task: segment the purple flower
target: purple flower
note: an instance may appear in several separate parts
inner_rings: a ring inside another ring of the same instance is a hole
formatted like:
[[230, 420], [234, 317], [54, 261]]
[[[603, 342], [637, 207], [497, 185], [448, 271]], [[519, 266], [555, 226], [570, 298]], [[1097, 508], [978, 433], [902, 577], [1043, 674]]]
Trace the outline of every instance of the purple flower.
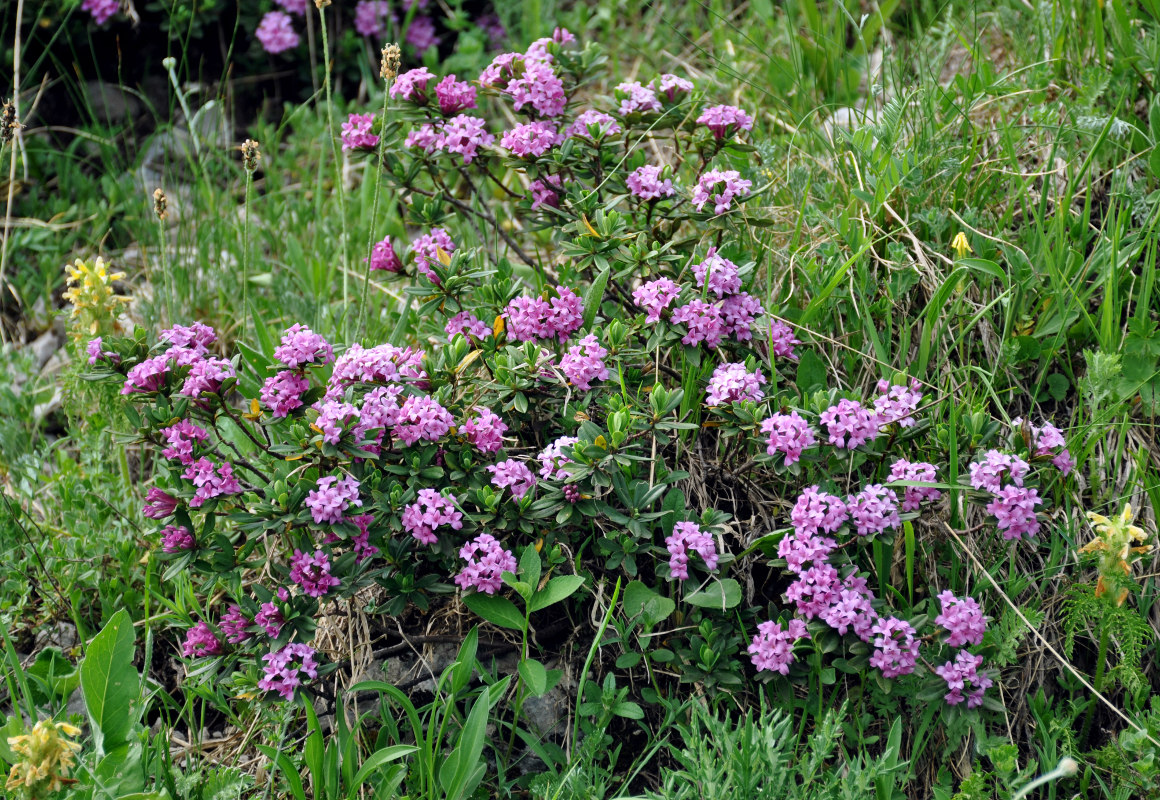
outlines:
[[295, 324], [284, 331], [280, 346], [274, 349], [274, 357], [290, 368], [297, 368], [308, 364], [315, 365], [327, 364], [334, 360], [333, 349], [322, 336], [313, 332], [310, 328], [300, 324]]
[[383, 0], [360, 0], [355, 6], [354, 23], [355, 30], [363, 37], [378, 37], [387, 30], [384, 21], [392, 18], [388, 3]]
[[556, 440], [541, 452], [537, 457], [541, 465], [539, 474], [541, 478], [560, 480], [566, 480], [570, 473], [563, 465], [573, 461], [564, 451], [571, 452], [573, 446], [579, 441], [577, 437], [569, 437], [565, 436]]
[[459, 430], [469, 442], [482, 452], [487, 453], [497, 452], [502, 446], [502, 435], [508, 431], [508, 426], [490, 408], [479, 408], [475, 416], [466, 418]]
[[949, 590], [945, 590], [937, 596], [941, 606], [941, 612], [935, 619], [935, 624], [945, 629], [948, 633], [947, 644], [953, 647], [961, 647], [968, 644], [977, 645], [982, 643], [986, 627], [986, 620], [977, 601], [968, 596], [958, 598]]
[[747, 650], [757, 671], [774, 671], [784, 675], [788, 674], [790, 665], [794, 662], [793, 647], [800, 639], [810, 639], [805, 623], [797, 619], [790, 619], [784, 629], [779, 622], [767, 621], [759, 624], [757, 633]]
[[626, 180], [627, 188], [638, 198], [644, 200], [653, 200], [670, 197], [676, 193], [671, 178], [662, 178], [663, 168], [655, 165], [644, 165], [633, 171]]
[[688, 331], [682, 339], [683, 344], [694, 345], [703, 342], [710, 348], [716, 348], [724, 336], [724, 323], [720, 309], [716, 306], [699, 299], [693, 299], [688, 304], [678, 307], [671, 316], [671, 322], [675, 324], [684, 323]]
[[753, 124], [753, 117], [736, 107], [727, 105], [717, 105], [704, 110], [696, 122], [706, 125], [717, 139], [725, 138], [738, 130], [752, 130]]
[[1039, 532], [1040, 524], [1036, 516], [1035, 506], [1044, 504], [1036, 489], [1013, 485], [1008, 485], [995, 493], [994, 499], [986, 507], [986, 511], [996, 518], [998, 527], [1004, 539], [1011, 540], [1033, 537]]
[[694, 86], [692, 82], [676, 75], [666, 73], [659, 75], [648, 84], [648, 88], [665, 95], [668, 102], [674, 102], [678, 96], [692, 92]]
[[373, 271], [386, 271], [394, 273], [402, 272], [403, 266], [395, 251], [390, 237], [387, 236], [373, 246], [371, 255], [369, 259], [369, 268]]
[[464, 590], [471, 589], [491, 595], [502, 587], [502, 573], [507, 572], [515, 573], [517, 567], [517, 563], [511, 551], [505, 549], [493, 536], [484, 533], [462, 547], [459, 554], [467, 563], [466, 567], [454, 577], [454, 582]]
[[360, 420], [360, 410], [351, 404], [335, 400], [326, 399], [317, 403], [313, 407], [319, 414], [313, 425], [321, 432], [323, 442], [333, 445], [338, 443], [344, 430], [354, 428]]
[[843, 636], [852, 628], [854, 633], [864, 641], [868, 640], [873, 627], [878, 622], [878, 616], [872, 607], [873, 595], [865, 585], [865, 580], [849, 578], [843, 582], [843, 587], [835, 592], [829, 605], [819, 613], [819, 618]]
[[166, 525], [162, 531], [161, 547], [163, 552], [172, 554], [192, 550], [195, 546], [195, 540], [190, 530], [186, 526]]
[[717, 254], [717, 247], [710, 247], [703, 261], [693, 266], [693, 270], [698, 286], [712, 291], [719, 298], [734, 294], [740, 291], [741, 285], [737, 266], [730, 260]]
[[566, 136], [571, 137], [578, 136], [595, 139], [600, 137], [614, 135], [622, 131], [621, 127], [611, 115], [592, 109], [588, 109], [577, 115], [572, 123], [566, 130]]
[[824, 563], [829, 554], [837, 547], [837, 542], [833, 538], [819, 536], [808, 533], [800, 533], [796, 530], [783, 537], [779, 543], [778, 555], [786, 560], [788, 570], [798, 575], [811, 564]]
[[786, 590], [786, 599], [796, 605], [797, 612], [810, 620], [821, 614], [837, 596], [841, 586], [838, 574], [834, 568], [827, 563], [817, 563], [800, 573], [799, 577]]
[[480, 73], [479, 80], [480, 85], [489, 88], [504, 90], [509, 82], [515, 75], [516, 64], [522, 66], [524, 62], [524, 54], [515, 52], [508, 52], [495, 57], [489, 65]]
[[[899, 459], [893, 463], [887, 482], [902, 481], [913, 481], [932, 482], [937, 479], [936, 469], [934, 465], [924, 462], [910, 462], [904, 459]], [[900, 507], [903, 512], [918, 510], [922, 503], [936, 500], [941, 497], [941, 493], [938, 489], [931, 487], [909, 487], [904, 487], [903, 501]]]
[[206, 353], [211, 345], [217, 341], [217, 335], [213, 328], [200, 322], [194, 322], [189, 326], [175, 325], [160, 332], [159, 339], [176, 347], [192, 350], [198, 355], [202, 355]]
[[366, 559], [379, 554], [380, 550], [369, 542], [369, 527], [374, 521], [374, 516], [370, 514], [350, 516], [347, 521], [355, 525], [358, 529], [358, 533], [353, 536], [351, 541], [356, 563], [360, 563]]
[[463, 528], [463, 514], [456, 507], [456, 497], [445, 497], [433, 489], [420, 489], [416, 502], [406, 507], [402, 515], [402, 522], [404, 529], [411, 533], [414, 538], [423, 544], [432, 545], [438, 541], [436, 530], [445, 525], [456, 531]]
[[689, 576], [688, 567], [691, 552], [701, 556], [707, 569], [711, 571], [716, 569], [719, 558], [715, 541], [711, 535], [701, 530], [695, 522], [685, 521], [675, 523], [672, 535], [666, 538], [665, 543], [670, 556], [669, 564], [671, 577], [681, 580], [687, 580]]
[[647, 311], [646, 323], [657, 322], [660, 318], [661, 313], [680, 293], [680, 287], [674, 282], [667, 278], [660, 278], [644, 284], [633, 291], [633, 299], [636, 304]]
[[348, 116], [348, 121], [343, 123], [341, 131], [342, 150], [351, 150], [372, 149], [378, 145], [380, 137], [373, 132], [374, 114], [352, 114]]
[[264, 15], [255, 32], [256, 37], [266, 52], [272, 54], [277, 54], [298, 46], [300, 39], [299, 34], [293, 30], [291, 18], [288, 14], [277, 11], [271, 11]]
[[566, 287], [557, 287], [557, 296], [549, 301], [541, 298], [517, 297], [510, 301], [503, 314], [507, 324], [508, 337], [516, 341], [530, 341], [555, 338], [562, 342], [579, 328], [583, 320], [583, 303], [575, 293]]
[[761, 387], [766, 381], [760, 369], [750, 373], [743, 362], [727, 362], [716, 367], [710, 379], [706, 401], [706, 406], [728, 406], [737, 402], [748, 401], [757, 402], [765, 398]]
[[205, 394], [218, 394], [224, 381], [237, 377], [232, 363], [226, 359], [216, 358], [207, 358], [193, 363], [179, 394], [194, 398], [198, 398]]
[[421, 368], [423, 351], [386, 344], [364, 349], [360, 344], [354, 343], [336, 361], [328, 384], [327, 399], [339, 399], [347, 387], [357, 383], [370, 383], [393, 384], [412, 383], [423, 388], [427, 375]]
[[282, 627], [285, 621], [282, 612], [273, 601], [262, 603], [255, 618], [255, 623], [263, 628], [267, 636], [271, 638], [276, 638], [280, 633]]
[[[968, 708], [972, 709], [982, 705], [984, 692], [993, 684], [991, 678], [977, 671], [982, 664], [983, 656], [974, 655], [964, 650], [958, 653], [954, 662], [949, 661], [933, 671], [946, 682], [949, 690], [944, 699], [950, 705], [956, 705], [966, 699]], [[962, 694], [965, 689], [970, 693], [965, 699]]]
[[316, 550], [312, 555], [296, 549], [290, 563], [290, 579], [300, 587], [306, 595], [316, 598], [323, 596], [341, 584], [340, 580], [330, 574], [330, 563], [326, 554], [320, 550]]
[[731, 335], [738, 341], [748, 341], [752, 339], [752, 323], [759, 316], [764, 313], [764, 309], [759, 300], [746, 292], [740, 292], [724, 298], [720, 305], [724, 333]]
[[491, 484], [500, 489], [511, 487], [512, 495], [515, 499], [522, 499], [536, 484], [535, 476], [524, 462], [513, 459], [508, 459], [486, 467], [492, 474]]
[[879, 434], [878, 421], [874, 413], [852, 400], [842, 399], [835, 405], [822, 412], [819, 418], [821, 423], [826, 427], [830, 444], [840, 448], [853, 449], [877, 438]]
[[530, 182], [529, 187], [532, 197], [531, 209], [534, 210], [543, 205], [554, 207], [559, 207], [559, 191], [562, 191], [562, 178], [558, 175], [553, 175]]
[[482, 339], [492, 335], [492, 329], [485, 323], [467, 311], [460, 311], [446, 324], [444, 329], [449, 339], [458, 334]]
[[884, 677], [891, 678], [912, 673], [917, 659], [919, 644], [914, 638], [915, 632], [912, 626], [906, 621], [893, 617], [882, 617], [871, 628], [874, 651], [870, 659], [870, 665], [881, 670]]
[[442, 128], [433, 124], [423, 124], [406, 135], [404, 143], [406, 147], [420, 149], [429, 154], [437, 152], [443, 148], [444, 140]]
[[308, 494], [304, 504], [310, 509], [315, 524], [336, 524], [342, 522], [346, 511], [353, 506], [362, 507], [362, 502], [359, 496], [360, 483], [353, 477], [348, 475], [341, 478], [332, 475], [320, 478], [315, 487]]
[[301, 16], [306, 13], [308, 0], [275, 0], [276, 4], [287, 12]]
[[833, 533], [847, 521], [849, 514], [845, 503], [839, 497], [820, 491], [819, 486], [813, 485], [804, 490], [797, 500], [791, 512], [791, 522], [799, 535], [814, 535], [820, 532]]
[[[1075, 463], [1066, 445], [1066, 441], [1061, 431], [1050, 422], [1045, 422], [1042, 427], [1028, 425], [1030, 440], [1029, 444], [1034, 458], [1044, 458], [1052, 455], [1052, 462], [1060, 471], [1062, 475], [1067, 476], [1074, 467]], [[1012, 420], [1012, 427], [1019, 427], [1023, 424], [1021, 419]]]
[[226, 637], [227, 643], [237, 644], [250, 638], [251, 634], [246, 629], [253, 623], [244, 614], [238, 605], [230, 605], [226, 614], [221, 617], [218, 627]]
[[505, 91], [511, 97], [514, 110], [519, 111], [529, 105], [542, 118], [556, 117], [564, 111], [567, 101], [562, 81], [548, 64], [525, 59], [525, 69], [523, 74], [508, 83]]
[[188, 465], [181, 477], [193, 482], [196, 488], [195, 494], [189, 505], [194, 508], [200, 507], [208, 500], [221, 496], [242, 493], [242, 487], [233, 474], [232, 464], [228, 462], [216, 466], [209, 458], [203, 457]]
[[537, 157], [542, 155], [554, 146], [562, 142], [564, 138], [551, 123], [543, 122], [532, 122], [518, 125], [503, 134], [500, 145], [514, 155], [521, 158]]
[[711, 170], [706, 172], [699, 178], [693, 193], [692, 202], [699, 212], [711, 200], [714, 204], [714, 214], [719, 215], [729, 210], [733, 200], [747, 193], [752, 186], [752, 182], [741, 178], [739, 172], [734, 170]]
[[785, 455], [784, 464], [790, 465], [799, 461], [803, 450], [816, 444], [816, 436], [806, 420], [794, 410], [788, 414], [778, 413], [764, 420], [761, 425], [761, 432], [768, 434], [767, 453], [772, 456], [780, 452]]
[[411, 395], [404, 401], [394, 431], [395, 435], [405, 444], [409, 446], [421, 440], [428, 441], [437, 441], [449, 432], [454, 420], [450, 413], [433, 398], [429, 396], [419, 396]]
[[202, 621], [187, 630], [182, 649], [185, 658], [197, 658], [208, 657], [220, 654], [221, 650], [221, 644], [213, 631], [207, 623]]
[[91, 14], [95, 23], [101, 26], [110, 18], [120, 10], [120, 0], [84, 0], [81, 6], [82, 10], [87, 11]]
[[922, 399], [921, 384], [916, 380], [912, 380], [909, 386], [901, 385], [892, 385], [885, 380], [880, 380], [877, 385], [880, 396], [875, 399], [874, 404], [880, 426], [895, 423], [902, 428], [913, 427], [916, 423], [913, 415]]
[[798, 357], [794, 349], [795, 345], [802, 344], [795, 337], [791, 328], [779, 320], [773, 320], [770, 324], [770, 353], [777, 357], [784, 357], [796, 361]]
[[456, 246], [445, 229], [436, 226], [427, 234], [417, 237], [412, 244], [411, 248], [414, 255], [417, 269], [421, 272], [433, 283], [438, 284], [439, 280], [432, 268], [437, 265], [442, 266], [442, 261], [439, 256], [439, 250], [448, 257], [456, 251]]
[[846, 505], [851, 521], [855, 524], [856, 533], [861, 536], [872, 535], [896, 528], [901, 524], [898, 508], [897, 493], [878, 484], [868, 484], [858, 494], [847, 497]]
[[162, 454], [165, 458], [177, 461], [185, 465], [192, 463], [195, 443], [205, 442], [208, 437], [208, 432], [190, 420], [183, 420], [159, 431], [166, 440], [169, 446], [162, 450]]
[[482, 15], [475, 20], [475, 25], [487, 35], [488, 40], [488, 44], [491, 49], [498, 49], [505, 41], [507, 34], [506, 30], [498, 16], [493, 12], [489, 12]]
[[156, 487], [148, 489], [143, 515], [149, 519], [161, 520], [173, 515], [178, 505], [178, 499]]
[[969, 468], [970, 482], [974, 488], [994, 493], [999, 492], [1005, 473], [1008, 480], [1016, 486], [1023, 486], [1023, 480], [1029, 469], [1029, 465], [1019, 457], [1004, 453], [997, 450], [990, 450], [985, 453], [982, 462], [972, 463]]
[[439, 141], [439, 146], [446, 151], [459, 154], [463, 159], [464, 163], [471, 163], [480, 148], [492, 145], [494, 141], [494, 136], [486, 130], [485, 123], [483, 119], [461, 114], [445, 122]]
[[158, 391], [164, 384], [166, 375], [169, 371], [169, 359], [163, 355], [147, 359], [132, 367], [128, 372], [121, 391], [122, 395], [137, 393], [149, 393]]
[[561, 370], [574, 387], [581, 391], [590, 390], [592, 381], [603, 381], [608, 379], [609, 372], [603, 360], [608, 354], [608, 350], [601, 346], [595, 336], [590, 334], [581, 339], [577, 345], [571, 346], [560, 362]]
[[412, 103], [421, 105], [427, 102], [426, 90], [429, 82], [436, 77], [424, 67], [420, 67], [401, 74], [397, 77], [391, 86], [389, 93], [392, 98], [402, 99]]
[[94, 365], [99, 361], [106, 360], [114, 364], [120, 363], [121, 359], [120, 355], [112, 351], [107, 351], [102, 349], [103, 338], [98, 336], [88, 341], [86, 349], [89, 365]]
[[652, 89], [644, 86], [638, 81], [620, 83], [615, 89], [614, 95], [619, 102], [619, 113], [624, 117], [635, 113], [654, 112], [661, 112], [661, 104]]
[[439, 38], [436, 34], [434, 20], [428, 16], [414, 16], [407, 30], [405, 37], [405, 43], [413, 47], [416, 52], [420, 54], [439, 43]]
[[292, 411], [304, 405], [301, 395], [309, 389], [309, 380], [299, 373], [291, 370], [284, 370], [266, 379], [260, 391], [260, 397], [263, 404], [267, 406], [275, 417], [285, 417]]
[[296, 688], [301, 685], [303, 675], [311, 679], [317, 678], [318, 672], [314, 649], [308, 645], [300, 643], [289, 643], [279, 650], [263, 656], [263, 660], [267, 662], [263, 668], [263, 677], [258, 682], [259, 688], [268, 691], [275, 691], [285, 699], [291, 699]]

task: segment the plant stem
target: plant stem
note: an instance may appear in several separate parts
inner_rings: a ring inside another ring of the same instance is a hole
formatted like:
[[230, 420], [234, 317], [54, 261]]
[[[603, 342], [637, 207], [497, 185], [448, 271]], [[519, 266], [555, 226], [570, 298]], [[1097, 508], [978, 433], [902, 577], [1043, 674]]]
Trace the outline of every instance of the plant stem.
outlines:
[[245, 340], [248, 328], [250, 314], [248, 304], [248, 269], [250, 258], [250, 229], [251, 207], [251, 193], [253, 181], [253, 173], [247, 169], [246, 174], [244, 205], [244, 216], [242, 274], [242, 304], [243, 326], [241, 339]]
[[[364, 333], [364, 327], [366, 320], [370, 281], [369, 277], [370, 267], [370, 262], [375, 242], [375, 225], [377, 221], [377, 215], [381, 184], [380, 175], [385, 149], [385, 136], [380, 129], [378, 157], [375, 167], [375, 179], [372, 203], [372, 210], [368, 238], [366, 265], [364, 271], [364, 282], [359, 314], [359, 320], [356, 330], [356, 339], [361, 339]], [[385, 128], [388, 113], [389, 93], [391, 81], [385, 78], [384, 83], [383, 114], [381, 125]]]
[[338, 196], [340, 220], [340, 240], [342, 271], [342, 333], [344, 341], [349, 339], [347, 327], [349, 296], [348, 274], [349, 270], [347, 226], [344, 189], [342, 181], [342, 169], [335, 130], [333, 114], [331, 57], [329, 52], [328, 33], [324, 10], [325, 6], [318, 6], [320, 24], [325, 75], [326, 114], [330, 143], [335, 166], [335, 190]]
[[[1102, 626], [1098, 648], [1096, 670], [1093, 682], [1093, 686], [1097, 694], [1102, 693], [1107, 653], [1110, 639], [1110, 626], [1105, 623]], [[1081, 732], [1080, 741], [1086, 743], [1089, 737], [1097, 704], [1097, 698], [1093, 696], [1089, 705]]]

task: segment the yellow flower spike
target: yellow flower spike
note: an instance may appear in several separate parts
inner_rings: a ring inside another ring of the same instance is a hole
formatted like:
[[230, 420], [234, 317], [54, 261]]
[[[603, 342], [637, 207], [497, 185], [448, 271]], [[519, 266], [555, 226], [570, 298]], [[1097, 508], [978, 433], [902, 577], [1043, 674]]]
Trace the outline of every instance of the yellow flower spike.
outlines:
[[1152, 545], [1132, 546], [1138, 542], [1145, 542], [1149, 536], [1144, 530], [1132, 524], [1134, 516], [1130, 505], [1126, 505], [1121, 513], [1112, 519], [1094, 512], [1088, 512], [1087, 516], [1097, 536], [1080, 548], [1079, 552], [1099, 554], [1097, 567], [1099, 575], [1095, 591], [1096, 597], [1112, 594], [1112, 602], [1118, 606], [1123, 605], [1128, 595], [1128, 589], [1123, 585], [1125, 576], [1131, 577], [1131, 563], [1153, 549]]
[[66, 784], [75, 782], [66, 775], [75, 762], [75, 757], [82, 747], [68, 737], [80, 736], [81, 730], [67, 723], [42, 720], [37, 722], [29, 734], [7, 738], [7, 742], [12, 751], [19, 759], [11, 768], [5, 787], [9, 791], [24, 788], [30, 796], [39, 796], [44, 793], [58, 791]]
[[951, 248], [955, 253], [958, 259], [962, 259], [968, 254], [973, 253], [966, 236], [961, 230], [956, 235], [952, 241]]

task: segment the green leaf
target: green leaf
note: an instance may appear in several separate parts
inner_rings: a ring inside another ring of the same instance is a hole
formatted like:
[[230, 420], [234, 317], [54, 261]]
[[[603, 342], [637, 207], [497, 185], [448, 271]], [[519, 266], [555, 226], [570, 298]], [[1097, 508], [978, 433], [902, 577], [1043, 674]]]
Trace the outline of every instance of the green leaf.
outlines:
[[987, 259], [975, 258], [965, 258], [960, 260], [956, 263], [969, 269], [989, 275], [998, 279], [1006, 286], [1009, 284], [1009, 278], [1006, 272], [996, 263]]
[[481, 760], [490, 703], [490, 692], [484, 689], [476, 699], [464, 725], [455, 748], [440, 768], [439, 781], [445, 792], [447, 800], [460, 800], [470, 794], [483, 776], [485, 768]]
[[824, 389], [827, 373], [826, 364], [811, 350], [805, 350], [801, 355], [797, 368], [796, 381], [799, 390], [804, 394], [810, 393], [816, 389]]
[[543, 589], [534, 594], [529, 604], [529, 612], [538, 611], [564, 600], [576, 592], [584, 584], [584, 577], [577, 575], [565, 575], [552, 578]]
[[286, 754], [272, 747], [260, 744], [255, 746], [276, 764], [278, 771], [285, 779], [294, 800], [307, 800], [302, 784], [301, 778], [296, 769]]
[[521, 554], [519, 565], [520, 579], [527, 583], [534, 590], [538, 585], [540, 580], [542, 565], [539, 553], [533, 545], [527, 545]]
[[543, 664], [534, 659], [525, 659], [519, 663], [518, 670], [520, 677], [532, 696], [538, 697], [544, 694], [548, 688], [548, 680], [547, 671]]
[[587, 331], [593, 323], [603, 298], [610, 275], [610, 270], [607, 266], [597, 276], [589, 288], [585, 298], [582, 327]]
[[135, 634], [131, 618], [125, 610], [121, 608], [89, 644], [80, 669], [81, 684], [97, 753], [100, 757], [126, 744], [131, 730], [137, 719], [140, 710], [132, 708], [140, 696], [139, 676], [133, 665]]
[[694, 592], [685, 598], [685, 602], [697, 607], [724, 610], [733, 608], [740, 604], [742, 597], [741, 587], [735, 579], [724, 579], [709, 586], [702, 590]]
[[407, 745], [395, 745], [382, 748], [367, 758], [355, 775], [349, 789], [348, 800], [353, 800], [358, 794], [360, 789], [370, 775], [382, 765], [406, 756], [417, 751], [418, 747]]
[[622, 605], [625, 612], [631, 619], [640, 616], [643, 624], [646, 628], [651, 628], [671, 615], [675, 609], [676, 605], [672, 599], [661, 595], [640, 581], [631, 581], [626, 588]]
[[478, 616], [487, 621], [499, 626], [522, 631], [525, 623], [525, 617], [514, 604], [507, 598], [478, 593], [464, 595], [462, 599], [465, 605]]
[[613, 706], [611, 710], [614, 715], [629, 719], [639, 720], [644, 718], [644, 714], [643, 710], [637, 703], [630, 701], [620, 701]]

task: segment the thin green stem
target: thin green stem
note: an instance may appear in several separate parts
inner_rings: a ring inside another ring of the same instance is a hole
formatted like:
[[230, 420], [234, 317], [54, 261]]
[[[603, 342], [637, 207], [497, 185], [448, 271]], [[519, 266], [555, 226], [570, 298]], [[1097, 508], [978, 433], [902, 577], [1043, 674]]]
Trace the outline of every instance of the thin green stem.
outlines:
[[[381, 185], [380, 172], [385, 152], [386, 137], [380, 129], [378, 156], [374, 171], [374, 187], [372, 203], [372, 211], [368, 235], [367, 254], [364, 271], [364, 281], [359, 313], [359, 320], [356, 330], [356, 339], [361, 339], [365, 332], [364, 328], [368, 310], [369, 287], [370, 283], [369, 274], [371, 266], [371, 258], [375, 242], [375, 226], [377, 222], [377, 216]], [[385, 128], [387, 118], [390, 86], [390, 79], [384, 79], [384, 86], [382, 127]]]
[[338, 196], [340, 220], [340, 239], [342, 274], [342, 334], [344, 340], [349, 340], [347, 324], [349, 304], [349, 269], [347, 224], [344, 187], [342, 181], [342, 170], [333, 113], [332, 84], [332, 71], [328, 40], [328, 31], [325, 18], [324, 6], [318, 6], [325, 76], [325, 90], [327, 123], [335, 169], [335, 190]]
[[[1102, 693], [1105, 674], [1106, 661], [1111, 632], [1110, 625], [1104, 623], [1102, 627], [1099, 641], [1095, 676], [1093, 680], [1093, 686], [1096, 694]], [[1097, 704], [1097, 698], [1093, 696], [1088, 707], [1081, 733], [1080, 742], [1087, 742], [1091, 729]]]
[[248, 270], [250, 259], [250, 237], [251, 205], [253, 178], [253, 173], [247, 169], [246, 174], [244, 205], [244, 215], [242, 273], [242, 307], [243, 323], [241, 339], [246, 340], [250, 315], [248, 303]]

